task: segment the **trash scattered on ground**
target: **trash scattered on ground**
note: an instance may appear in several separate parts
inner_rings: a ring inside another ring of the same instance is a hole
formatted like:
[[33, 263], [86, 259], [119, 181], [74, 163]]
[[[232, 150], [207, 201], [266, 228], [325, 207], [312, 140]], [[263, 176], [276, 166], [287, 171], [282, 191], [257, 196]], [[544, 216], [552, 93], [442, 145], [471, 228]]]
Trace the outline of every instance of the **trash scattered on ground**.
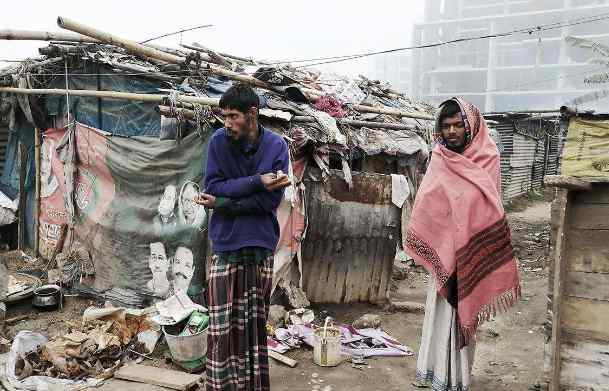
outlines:
[[425, 304], [420, 303], [405, 301], [400, 302], [396, 301], [393, 301], [389, 303], [388, 309], [393, 312], [397, 312], [420, 313], [425, 313]]
[[29, 274], [19, 273], [9, 273], [8, 280], [8, 292], [6, 296], [6, 302], [16, 302], [33, 296], [35, 290], [41, 286], [42, 286], [42, 281], [38, 278]]
[[188, 374], [178, 371], [142, 365], [132, 364], [123, 367], [115, 373], [115, 378], [164, 387], [177, 390], [189, 390], [198, 384], [201, 380], [201, 375], [196, 375]]
[[366, 368], [368, 364], [366, 360], [365, 360], [363, 356], [355, 355], [351, 358], [352, 369], [353, 368], [361, 370], [362, 370]]
[[0, 354], [8, 353], [10, 350], [11, 345], [11, 341], [0, 336]]
[[381, 328], [381, 318], [379, 315], [371, 314], [366, 314], [361, 317], [353, 322], [352, 326], [356, 329], [377, 328]]
[[[335, 325], [340, 333], [341, 355], [350, 357], [356, 355], [365, 357], [380, 356], [394, 357], [403, 356], [412, 356], [414, 353], [411, 348], [400, 343], [383, 331], [379, 329], [356, 329], [349, 325]], [[318, 328], [310, 324], [304, 325], [291, 325], [284, 329], [276, 329], [275, 334], [268, 337], [268, 345], [269, 349], [283, 354], [291, 350], [299, 347], [303, 342], [310, 347], [314, 347], [314, 333]]]
[[312, 310], [303, 308], [298, 308], [300, 309], [295, 309], [288, 312], [288, 316], [290, 324], [294, 325], [298, 325], [311, 324], [315, 321], [315, 314]]
[[278, 305], [271, 305], [269, 308], [269, 313], [267, 319], [267, 324], [271, 326], [275, 329], [279, 327], [285, 327], [286, 318], [288, 317], [288, 312], [286, 311], [284, 306]]
[[5, 319], [4, 322], [7, 325], [12, 325], [22, 321], [28, 320], [30, 317], [30, 316], [26, 314], [27, 315], [22, 315]]
[[493, 329], [488, 329], [486, 333], [488, 337], [492, 338], [496, 338], [500, 336], [500, 334]]
[[160, 325], [174, 325], [186, 319], [196, 310], [204, 312], [207, 312], [207, 309], [193, 302], [184, 291], [178, 291], [172, 296], [163, 301], [156, 303], [155, 308], [158, 313], [152, 315], [151, 320]]
[[[174, 357], [174, 362], [178, 363], [176, 359], [183, 359], [180, 363], [186, 370], [191, 369], [201, 370], [205, 363], [207, 331], [209, 319], [205, 308], [193, 303], [185, 293], [181, 292], [153, 307], [142, 309], [115, 307], [108, 301], [104, 308], [90, 307], [83, 312], [82, 322], [76, 322], [63, 334], [50, 339], [41, 334], [23, 330], [18, 334], [10, 347], [10, 352], [8, 381], [16, 388], [23, 387], [35, 389], [39, 386], [48, 388], [48, 384], [78, 384], [89, 385], [109, 378], [126, 363], [142, 361], [152, 353], [161, 335], [161, 326], [154, 321], [160, 319], [177, 327], [173, 340], [167, 339], [173, 356], [175, 356], [175, 339], [183, 339], [182, 356]], [[183, 349], [189, 350], [194, 356], [188, 358]], [[0, 347], [10, 342], [0, 339]]]
[[297, 361], [292, 359], [277, 352], [269, 349], [268, 353], [269, 357], [270, 357], [292, 368], [296, 367], [298, 363]]

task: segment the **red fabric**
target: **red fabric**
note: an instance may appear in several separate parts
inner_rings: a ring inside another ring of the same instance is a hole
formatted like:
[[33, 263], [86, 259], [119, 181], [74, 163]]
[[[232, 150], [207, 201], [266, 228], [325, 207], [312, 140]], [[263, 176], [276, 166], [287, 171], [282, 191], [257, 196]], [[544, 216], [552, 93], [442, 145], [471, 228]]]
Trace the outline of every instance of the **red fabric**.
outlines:
[[331, 96], [323, 96], [316, 101], [315, 106], [318, 110], [323, 111], [335, 118], [344, 118], [347, 114], [345, 110], [343, 110], [341, 102], [335, 98]]
[[439, 291], [451, 304], [456, 305], [463, 345], [474, 335], [478, 326], [499, 311], [505, 310], [516, 302], [520, 294], [520, 287], [517, 266], [512, 249], [510, 233], [500, 195], [500, 163], [498, 150], [490, 135], [486, 124], [480, 112], [476, 107], [461, 99], [455, 99], [459, 104], [467, 126], [473, 138], [462, 154], [454, 153], [438, 143], [434, 149], [429, 167], [418, 191], [404, 245], [407, 252], [433, 275]]

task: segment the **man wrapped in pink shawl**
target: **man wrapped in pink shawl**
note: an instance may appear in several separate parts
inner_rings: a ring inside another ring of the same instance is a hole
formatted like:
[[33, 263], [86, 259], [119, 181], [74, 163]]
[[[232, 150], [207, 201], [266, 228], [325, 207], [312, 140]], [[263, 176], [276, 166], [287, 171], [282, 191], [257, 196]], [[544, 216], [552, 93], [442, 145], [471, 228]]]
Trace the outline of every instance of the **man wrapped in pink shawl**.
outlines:
[[499, 312], [506, 310], [516, 302], [520, 295], [519, 276], [511, 242], [511, 236], [501, 199], [500, 157], [497, 147], [480, 112], [476, 107], [460, 98], [452, 98], [441, 105], [435, 132], [436, 143], [429, 166], [417, 194], [404, 246], [408, 254], [428, 270], [432, 277], [428, 293], [421, 348], [417, 368], [417, 386], [432, 386], [434, 390], [469, 390], [476, 331], [479, 325]]

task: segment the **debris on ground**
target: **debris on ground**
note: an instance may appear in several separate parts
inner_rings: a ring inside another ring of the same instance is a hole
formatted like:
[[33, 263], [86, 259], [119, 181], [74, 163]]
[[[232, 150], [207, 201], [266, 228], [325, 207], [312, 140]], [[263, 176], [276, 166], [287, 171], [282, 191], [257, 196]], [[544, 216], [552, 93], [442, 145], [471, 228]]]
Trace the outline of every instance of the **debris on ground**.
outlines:
[[119, 369], [115, 374], [115, 378], [126, 380], [178, 390], [188, 390], [196, 386], [203, 378], [199, 375], [188, 374], [183, 372], [143, 365], [131, 364]]
[[286, 311], [284, 306], [278, 305], [271, 305], [269, 308], [269, 312], [267, 322], [271, 327], [275, 328], [281, 327], [285, 327], [286, 318], [288, 317], [288, 312]]
[[298, 361], [292, 359], [277, 352], [273, 350], [269, 350], [268, 353], [269, 357], [270, 357], [292, 368], [296, 367], [298, 363]]
[[355, 356], [355, 355], [351, 357], [352, 368], [360, 370], [363, 370], [368, 364], [366, 360], [361, 356]]
[[316, 318], [315, 314], [312, 310], [304, 308], [300, 308], [289, 311], [288, 314], [289, 323], [293, 325], [298, 325], [311, 324], [315, 322]]
[[8, 353], [10, 350], [11, 345], [11, 341], [5, 338], [0, 336], [0, 354]]
[[[343, 356], [350, 357], [354, 355], [365, 357], [380, 356], [388, 357], [411, 356], [415, 353], [409, 347], [401, 344], [392, 337], [380, 329], [371, 328], [361, 329], [358, 330], [349, 325], [335, 325], [340, 333], [341, 353]], [[303, 343], [312, 348], [315, 344], [314, 332], [319, 328], [309, 324], [307, 325], [292, 325], [285, 329], [279, 329], [275, 330], [275, 335], [268, 336], [268, 343], [269, 349], [283, 354], [290, 350], [297, 348]]]
[[353, 322], [352, 326], [356, 329], [379, 328], [380, 328], [382, 323], [380, 315], [370, 314], [366, 314], [361, 317]]
[[425, 313], [425, 305], [420, 303], [407, 301], [391, 301], [387, 309], [392, 312], [397, 312], [418, 313]]
[[[180, 292], [155, 306], [144, 309], [113, 307], [109, 301], [105, 307], [88, 307], [82, 315], [82, 322], [72, 322], [69, 328], [63, 333], [50, 339], [41, 334], [23, 330], [17, 334], [10, 348], [8, 381], [15, 386], [25, 387], [42, 384], [61, 383], [102, 381], [113, 376], [115, 372], [125, 364], [133, 361], [140, 362], [153, 352], [160, 336], [160, 325], [154, 322], [155, 319], [171, 325], [183, 320], [185, 326], [180, 329], [180, 336], [187, 338], [206, 330], [208, 325], [206, 309], [193, 303], [184, 293]], [[7, 342], [0, 339], [0, 347]], [[19, 316], [25, 319], [28, 315]]]

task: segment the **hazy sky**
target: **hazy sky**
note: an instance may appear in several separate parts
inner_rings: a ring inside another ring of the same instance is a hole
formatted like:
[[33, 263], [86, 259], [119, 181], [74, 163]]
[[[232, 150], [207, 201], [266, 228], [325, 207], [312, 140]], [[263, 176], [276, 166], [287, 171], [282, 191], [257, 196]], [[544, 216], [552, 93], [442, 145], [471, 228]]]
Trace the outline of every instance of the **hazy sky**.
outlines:
[[[314, 0], [302, 1], [280, 1], [276, 0], [254, 1], [239, 0], [229, 1], [180, 1], [166, 2], [115, 0], [106, 0], [102, 2], [91, 2], [68, 0], [43, 1], [39, 0], [22, 0], [3, 4], [1, 28], [54, 31], [60, 31], [56, 24], [56, 16], [64, 16], [114, 34], [139, 41], [154, 36], [198, 25], [213, 24], [211, 28], [182, 34], [183, 43], [198, 42], [218, 51], [259, 58], [285, 60], [340, 55], [385, 49], [409, 45], [413, 24], [423, 19], [423, 0], [405, 0], [399, 1], [377, 0], [372, 3], [357, 0], [347, 1]], [[45, 42], [13, 41], [0, 41], [0, 59], [18, 59], [38, 55], [37, 48], [45, 45]], [[361, 59], [333, 65], [331, 70], [350, 75], [369, 72], [371, 60]], [[180, 35], [154, 42], [168, 46], [177, 46], [180, 42]]]

